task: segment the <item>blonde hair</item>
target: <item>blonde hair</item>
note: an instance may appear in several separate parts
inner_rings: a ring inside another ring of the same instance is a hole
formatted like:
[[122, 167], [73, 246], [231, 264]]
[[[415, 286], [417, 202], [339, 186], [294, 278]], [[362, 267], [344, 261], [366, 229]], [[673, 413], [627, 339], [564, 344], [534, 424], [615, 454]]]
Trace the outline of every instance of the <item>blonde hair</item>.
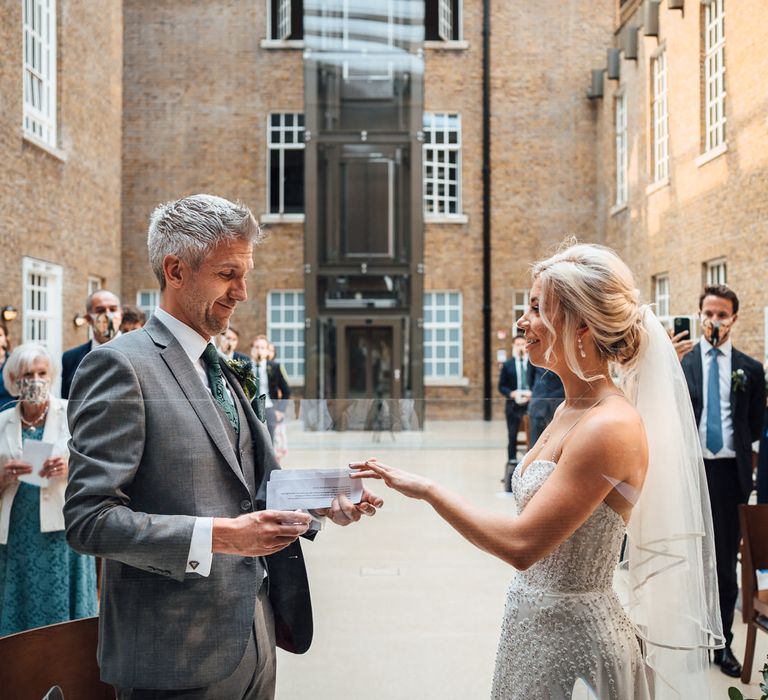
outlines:
[[[600, 356], [620, 366], [624, 373], [632, 371], [648, 338], [643, 319], [644, 307], [639, 304], [639, 295], [631, 271], [615, 252], [604, 246], [592, 244], [579, 244], [573, 239], [566, 241], [563, 248], [549, 258], [533, 265], [532, 277], [540, 282], [541, 296], [539, 306], [541, 318], [550, 335], [550, 343], [545, 356], [551, 359], [557, 334], [552, 321], [557, 318], [562, 320], [562, 332], [565, 339], [575, 339], [579, 328], [587, 326]], [[579, 365], [575, 342], [564, 342], [566, 366], [582, 380], [590, 381], [599, 378], [586, 376]]]

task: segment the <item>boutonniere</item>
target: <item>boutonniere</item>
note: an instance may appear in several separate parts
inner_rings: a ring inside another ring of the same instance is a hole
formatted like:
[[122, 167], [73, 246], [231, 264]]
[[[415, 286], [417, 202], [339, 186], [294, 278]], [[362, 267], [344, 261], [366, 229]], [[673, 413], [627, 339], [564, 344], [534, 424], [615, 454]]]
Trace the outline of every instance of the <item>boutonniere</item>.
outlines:
[[744, 391], [746, 387], [747, 378], [745, 373], [743, 369], [738, 369], [733, 371], [731, 377], [732, 391]]
[[227, 365], [241, 386], [246, 397], [250, 401], [258, 395], [259, 387], [258, 378], [253, 369], [252, 363], [246, 360], [232, 359], [226, 361]]

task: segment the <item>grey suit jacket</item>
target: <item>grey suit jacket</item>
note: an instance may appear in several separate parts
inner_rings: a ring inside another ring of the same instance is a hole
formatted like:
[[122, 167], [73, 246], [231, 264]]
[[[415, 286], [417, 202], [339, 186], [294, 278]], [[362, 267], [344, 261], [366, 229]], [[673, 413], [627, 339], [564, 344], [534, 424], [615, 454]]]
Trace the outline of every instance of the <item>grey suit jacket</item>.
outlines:
[[255, 474], [243, 474], [214, 402], [180, 344], [162, 323], [153, 318], [143, 329], [124, 335], [88, 354], [81, 363], [69, 396], [70, 474], [64, 511], [69, 544], [78, 551], [107, 558], [102, 585], [98, 657], [103, 681], [120, 687], [174, 689], [207, 686], [230, 675], [240, 661], [251, 630], [256, 594], [263, 581], [263, 562], [269, 570], [270, 597], [274, 600], [278, 638], [292, 651], [305, 651], [311, 639], [311, 614], [305, 568], [298, 543], [267, 560], [215, 554], [209, 578], [185, 572], [195, 516], [235, 517], [247, 511], [263, 509], [268, 474], [278, 467], [265, 426], [256, 417], [236, 381], [230, 381], [246, 414], [253, 438]]

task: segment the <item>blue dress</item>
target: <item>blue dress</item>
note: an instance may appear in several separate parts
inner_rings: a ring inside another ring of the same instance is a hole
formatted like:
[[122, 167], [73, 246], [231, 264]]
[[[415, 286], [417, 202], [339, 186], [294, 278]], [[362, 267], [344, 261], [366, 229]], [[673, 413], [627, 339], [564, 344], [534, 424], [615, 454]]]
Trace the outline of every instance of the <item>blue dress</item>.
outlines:
[[[10, 517], [8, 543], [0, 546], [0, 636], [34, 628], [97, 614], [96, 572], [94, 557], [77, 554], [67, 544], [64, 531], [40, 532], [40, 487], [21, 482], [14, 499]], [[22, 429], [22, 439], [42, 440], [43, 431], [41, 427], [36, 429]]]

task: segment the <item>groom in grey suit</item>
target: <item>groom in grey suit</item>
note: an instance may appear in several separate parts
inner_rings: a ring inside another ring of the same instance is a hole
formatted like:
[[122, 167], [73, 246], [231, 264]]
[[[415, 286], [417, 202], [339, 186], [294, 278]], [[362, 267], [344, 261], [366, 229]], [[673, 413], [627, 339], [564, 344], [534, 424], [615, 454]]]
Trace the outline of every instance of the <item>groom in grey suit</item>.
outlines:
[[[236, 305], [247, 298], [245, 279], [252, 267], [253, 245], [260, 231], [248, 208], [210, 195], [196, 195], [159, 206], [153, 214], [148, 235], [149, 260], [162, 289], [160, 306], [144, 329], [120, 337], [88, 354], [81, 364], [70, 393], [70, 477], [64, 509], [68, 540], [74, 549], [106, 558], [101, 597], [98, 659], [103, 680], [116, 686], [118, 698], [265, 699], [275, 696], [275, 644], [298, 654], [306, 651], [312, 639], [312, 619], [307, 578], [298, 537], [311, 537], [309, 514], [265, 510], [266, 481], [277, 465], [263, 418], [257, 418], [238, 381], [209, 340], [226, 329]], [[357, 506], [341, 495], [320, 515], [344, 526], [376, 511], [382, 501], [366, 491]]]

